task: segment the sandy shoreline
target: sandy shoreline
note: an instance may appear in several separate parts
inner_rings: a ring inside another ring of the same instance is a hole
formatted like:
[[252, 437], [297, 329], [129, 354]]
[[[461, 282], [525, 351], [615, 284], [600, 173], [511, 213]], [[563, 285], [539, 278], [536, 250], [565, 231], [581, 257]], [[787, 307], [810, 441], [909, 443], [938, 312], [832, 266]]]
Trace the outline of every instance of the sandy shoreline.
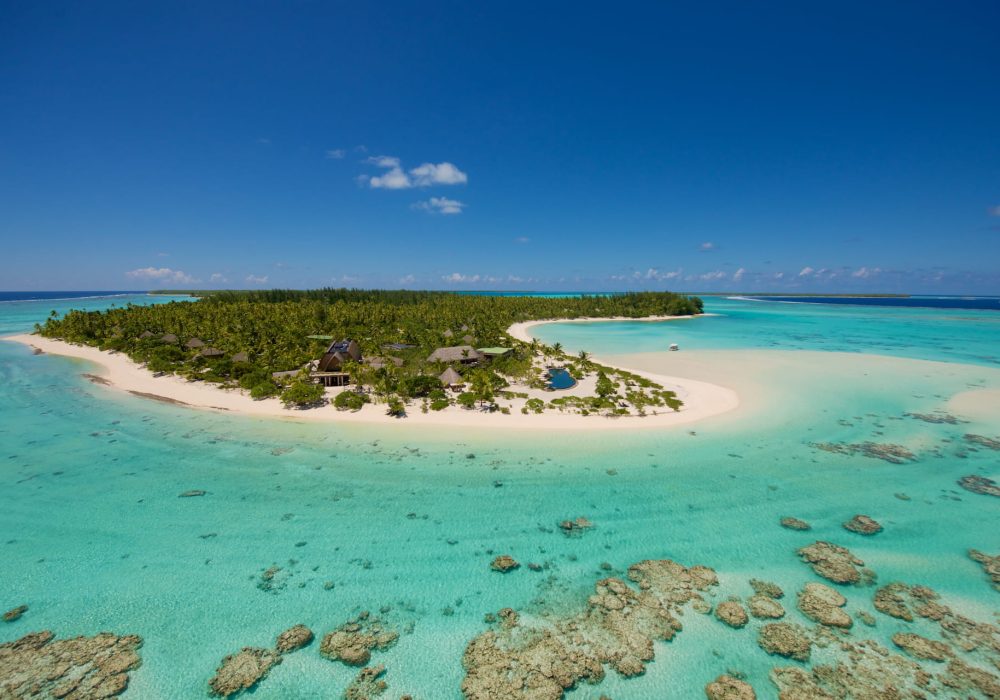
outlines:
[[627, 321], [632, 322], [660, 322], [700, 318], [706, 316], [712, 316], [717, 314], [700, 314], [696, 316], [687, 315], [683, 316], [654, 316], [635, 318], [621, 316], [617, 317], [607, 317], [564, 319], [557, 319], [537, 320], [515, 323], [507, 331], [509, 335], [523, 342], [532, 342], [533, 338], [528, 331], [535, 326], [557, 323], [581, 323]]
[[[383, 404], [371, 404], [356, 412], [337, 411], [331, 406], [303, 410], [285, 409], [277, 399], [253, 400], [243, 391], [222, 389], [214, 385], [189, 381], [173, 375], [157, 377], [125, 355], [28, 334], [20, 334], [1, 338], [39, 349], [43, 352], [83, 360], [98, 365], [98, 371], [86, 370], [81, 372], [97, 385], [141, 397], [197, 409], [233, 412], [250, 416], [314, 422], [424, 425], [479, 428], [508, 428], [533, 430], [662, 429], [688, 424], [734, 410], [739, 406], [739, 397], [730, 389], [703, 381], [661, 375], [646, 371], [634, 371], [674, 391], [684, 402], [683, 410], [639, 417], [610, 418], [549, 412], [538, 415], [487, 413], [452, 407], [440, 412], [422, 413], [417, 405], [412, 405], [405, 420], [386, 416]], [[526, 329], [544, 321], [515, 325], [509, 332], [516, 337], [528, 337]]]

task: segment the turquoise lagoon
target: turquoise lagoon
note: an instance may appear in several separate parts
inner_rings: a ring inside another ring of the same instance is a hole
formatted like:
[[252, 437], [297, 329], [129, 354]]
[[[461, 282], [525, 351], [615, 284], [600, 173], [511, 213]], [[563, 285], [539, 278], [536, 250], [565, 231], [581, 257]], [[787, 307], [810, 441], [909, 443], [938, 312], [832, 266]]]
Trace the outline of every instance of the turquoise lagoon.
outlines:
[[[0, 609], [29, 604], [23, 619], [0, 626], [0, 642], [45, 628], [63, 637], [106, 630], [143, 636], [142, 662], [124, 698], [200, 698], [221, 658], [246, 646], [270, 646], [281, 630], [302, 622], [322, 636], [361, 610], [389, 609], [386, 618], [404, 633], [393, 648], [372, 657], [387, 667], [388, 697], [460, 698], [461, 656], [467, 642], [487, 628], [482, 615], [509, 606], [530, 615], [560, 614], [581, 605], [597, 580], [649, 557], [712, 566], [721, 578], [716, 599], [750, 595], [749, 578], [773, 580], [785, 589], [789, 620], [806, 622], [794, 607], [794, 592], [817, 577], [795, 557], [796, 548], [822, 538], [848, 546], [886, 582], [898, 580], [932, 586], [950, 606], [979, 619], [992, 619], [1000, 599], [966, 549], [1000, 550], [1000, 501], [955, 486], [963, 474], [1000, 477], [1000, 454], [966, 442], [966, 432], [1000, 438], [1000, 407], [959, 425], [928, 423], [905, 415], [939, 410], [958, 392], [1000, 388], [1000, 315], [988, 312], [839, 307], [707, 299], [707, 310], [721, 315], [672, 323], [560, 324], [535, 328], [540, 339], [604, 356], [657, 352], [677, 341], [681, 356], [716, 353], [734, 363], [744, 350], [759, 366], [757, 381], [776, 410], [757, 416], [750, 405], [736, 414], [666, 431], [597, 431], [563, 434], [440, 430], [303, 424], [200, 412], [120, 395], [84, 380], [87, 363], [33, 354], [21, 345], [0, 342], [0, 468], [4, 486], [0, 494]], [[683, 630], [671, 643], [660, 643], [645, 675], [625, 681], [611, 672], [603, 684], [572, 690], [569, 698], [703, 698], [703, 685], [728, 670], [742, 671], [763, 699], [777, 696], [766, 675], [773, 666], [796, 663], [767, 656], [756, 644], [757, 621], [738, 631], [688, 611]], [[356, 671], [321, 658], [316, 644], [286, 657], [252, 693], [254, 698], [339, 698]], [[23, 332], [54, 310], [128, 302], [128, 299], [0, 304], [0, 333]], [[814, 442], [895, 442], [914, 450], [917, 460], [902, 464], [817, 450]], [[856, 624], [853, 632], [890, 645], [891, 634], [908, 626], [934, 638], [934, 631], [879, 614], [876, 628]], [[882, 522], [886, 531], [870, 539], [847, 532], [839, 524], [862, 512]], [[489, 561], [500, 552], [546, 567], [501, 575], [489, 571]], [[872, 611], [872, 587], [843, 589], [850, 611]], [[597, 526], [580, 537], [565, 537], [556, 523], [583, 515]], [[815, 530], [801, 534], [777, 526], [785, 514], [809, 520]], [[269, 591], [261, 588], [261, 572], [281, 566]], [[178, 498], [189, 488], [208, 491], [202, 498]], [[829, 660], [832, 650], [814, 652], [813, 664]]]

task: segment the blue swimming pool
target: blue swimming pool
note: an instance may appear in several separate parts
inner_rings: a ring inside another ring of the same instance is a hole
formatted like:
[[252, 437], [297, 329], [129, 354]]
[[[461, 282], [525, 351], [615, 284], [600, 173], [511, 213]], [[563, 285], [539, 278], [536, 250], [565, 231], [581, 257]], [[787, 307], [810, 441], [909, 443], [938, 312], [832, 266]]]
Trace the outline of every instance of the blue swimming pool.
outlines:
[[564, 390], [576, 386], [577, 382], [567, 370], [559, 368], [548, 370], [548, 388], [552, 390]]

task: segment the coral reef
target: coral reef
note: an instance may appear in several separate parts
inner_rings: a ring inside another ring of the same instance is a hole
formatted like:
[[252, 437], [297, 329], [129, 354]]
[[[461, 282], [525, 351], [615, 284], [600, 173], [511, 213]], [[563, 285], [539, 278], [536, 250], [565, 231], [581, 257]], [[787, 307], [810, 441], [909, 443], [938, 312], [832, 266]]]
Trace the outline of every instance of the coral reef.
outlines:
[[781, 526], [788, 529], [802, 531], [806, 531], [811, 529], [810, 523], [794, 517], [783, 517], [780, 521]]
[[836, 454], [853, 455], [859, 454], [863, 456], [881, 460], [896, 464], [902, 464], [915, 460], [916, 456], [907, 448], [901, 445], [888, 443], [869, 442], [859, 443], [835, 443], [831, 442], [817, 443], [812, 443], [812, 446], [818, 449]]
[[782, 605], [775, 598], [758, 593], [750, 598], [748, 604], [749, 609], [752, 616], [759, 619], [778, 619], [784, 617], [785, 611]]
[[812, 642], [806, 629], [796, 624], [782, 622], [766, 624], [759, 630], [758, 645], [770, 654], [783, 656], [801, 661], [809, 660]]
[[981, 564], [984, 571], [990, 578], [994, 589], [1000, 592], [1000, 555], [992, 557], [980, 551], [971, 548], [968, 553], [969, 557], [975, 561]]
[[490, 568], [493, 570], [502, 573], [506, 573], [517, 568], [521, 565], [509, 555], [499, 555], [491, 561]]
[[875, 535], [883, 530], [882, 525], [867, 515], [857, 514], [850, 520], [843, 523], [842, 525], [846, 530], [863, 535]]
[[803, 590], [799, 593], [797, 603], [799, 609], [807, 618], [824, 625], [842, 628], [849, 628], [854, 624], [851, 618], [842, 608], [847, 602], [845, 597], [835, 590], [821, 583], [810, 582], [805, 584]]
[[321, 642], [320, 653], [330, 660], [339, 660], [348, 665], [363, 666], [369, 662], [372, 650], [383, 650], [392, 646], [398, 639], [398, 633], [384, 627], [383, 622], [377, 618], [373, 618], [366, 612], [362, 612], [356, 619], [348, 621], [336, 630], [325, 635]]
[[292, 652], [301, 648], [311, 643], [314, 638], [312, 631], [304, 625], [299, 624], [283, 632], [278, 636], [275, 647], [278, 652], [283, 654]]
[[752, 687], [744, 681], [733, 677], [729, 675], [721, 675], [706, 686], [705, 691], [708, 700], [756, 700], [756, 695]]
[[771, 582], [765, 581], [758, 579], [750, 579], [749, 583], [755, 593], [764, 596], [775, 599], [779, 599], [783, 597], [784, 593], [780, 586]]
[[964, 489], [977, 494], [1000, 497], [1000, 486], [993, 479], [977, 475], [968, 475], [961, 478], [957, 481], [958, 485]]
[[108, 633], [100, 633], [92, 637], [78, 637], [56, 641], [51, 630], [28, 634], [15, 641], [0, 645], [0, 698], [59, 698], [67, 700], [87, 700], [117, 696], [127, 689], [129, 678], [128, 673], [142, 663], [137, 651], [142, 645], [142, 639], [136, 635], [118, 636]]
[[4, 622], [13, 622], [21, 618], [22, 616], [28, 609], [28, 605], [20, 605], [5, 612], [2, 617]]
[[975, 434], [968, 433], [962, 436], [965, 441], [966, 441], [994, 451], [1000, 451], [1000, 439], [992, 438]]
[[245, 647], [236, 654], [226, 656], [209, 683], [212, 694], [223, 697], [228, 697], [253, 686], [267, 676], [272, 667], [281, 663], [281, 655], [277, 652], [272, 650], [252, 647]]
[[535, 700], [557, 700], [580, 682], [599, 682], [604, 676], [605, 663], [625, 677], [641, 674], [654, 654], [653, 640], [670, 640], [682, 627], [676, 616], [685, 604], [702, 599], [700, 594], [718, 583], [713, 569], [697, 566], [688, 568], [669, 560], [646, 560], [628, 568], [628, 579], [637, 585], [638, 591], [619, 578], [607, 578], [598, 582], [584, 609], [573, 615], [529, 624], [523, 623], [513, 611], [501, 611], [502, 622], [498, 629], [488, 630], [471, 641], [462, 659], [467, 672], [461, 690], [468, 700], [523, 697]]
[[729, 600], [718, 604], [715, 609], [715, 614], [716, 618], [730, 627], [738, 629], [744, 627], [747, 623], [749, 619], [745, 610], [739, 602], [733, 600]]
[[817, 541], [811, 545], [801, 548], [797, 552], [800, 558], [810, 564], [816, 574], [833, 582], [842, 584], [857, 583], [861, 581], [864, 572], [867, 579], [871, 574], [864, 569], [858, 568], [864, 566], [864, 562], [852, 554], [847, 548], [826, 541]]
[[370, 700], [381, 695], [387, 690], [388, 686], [382, 677], [385, 672], [385, 666], [380, 664], [376, 666], [363, 668], [347, 688], [344, 696], [346, 700]]
[[568, 536], [577, 536], [583, 533], [584, 531], [593, 527], [593, 523], [586, 518], [581, 516], [573, 520], [565, 520], [559, 523], [559, 527], [564, 534]]
[[954, 655], [950, 647], [945, 643], [929, 639], [913, 633], [897, 633], [891, 638], [894, 644], [915, 658], [941, 662]]

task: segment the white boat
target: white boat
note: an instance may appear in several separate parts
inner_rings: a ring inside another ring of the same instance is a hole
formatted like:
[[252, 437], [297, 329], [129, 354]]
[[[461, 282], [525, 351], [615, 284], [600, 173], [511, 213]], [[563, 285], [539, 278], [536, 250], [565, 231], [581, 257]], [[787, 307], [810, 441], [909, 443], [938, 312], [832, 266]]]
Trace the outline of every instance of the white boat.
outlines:
[[674, 343], [669, 345], [669, 351], [677, 351], [680, 349], [679, 348], [678, 344]]

